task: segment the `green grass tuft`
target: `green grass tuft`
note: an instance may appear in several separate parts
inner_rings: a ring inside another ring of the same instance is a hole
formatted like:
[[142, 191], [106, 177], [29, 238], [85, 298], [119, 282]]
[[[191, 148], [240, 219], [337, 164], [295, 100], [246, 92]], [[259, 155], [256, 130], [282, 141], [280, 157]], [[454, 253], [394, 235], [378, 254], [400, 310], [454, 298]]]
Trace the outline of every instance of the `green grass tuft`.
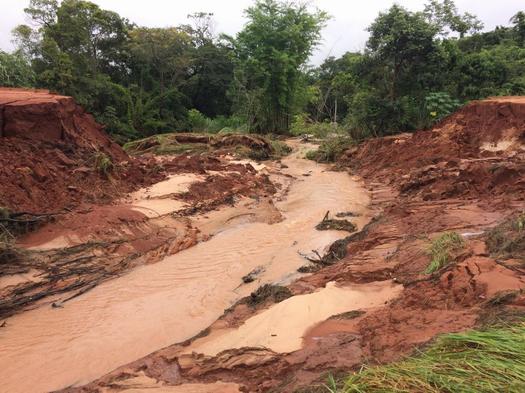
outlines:
[[522, 322], [516, 326], [479, 331], [476, 330], [458, 334], [449, 334], [441, 337], [422, 354], [404, 361], [378, 367], [366, 367], [358, 373], [351, 376], [346, 380], [340, 393], [372, 393], [447, 392], [468, 393], [525, 392], [525, 323]]
[[439, 270], [451, 262], [451, 252], [463, 248], [464, 242], [460, 235], [455, 232], [446, 232], [438, 238], [433, 241], [430, 249], [431, 261], [424, 274], [431, 274]]

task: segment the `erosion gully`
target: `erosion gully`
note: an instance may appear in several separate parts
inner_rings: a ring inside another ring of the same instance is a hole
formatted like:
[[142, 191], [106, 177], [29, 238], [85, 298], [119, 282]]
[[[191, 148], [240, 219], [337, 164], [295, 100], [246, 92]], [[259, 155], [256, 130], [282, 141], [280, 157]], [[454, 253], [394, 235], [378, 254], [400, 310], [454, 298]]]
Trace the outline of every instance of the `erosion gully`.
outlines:
[[[5, 327], [0, 330], [0, 390], [7, 392], [44, 392], [85, 384], [118, 367], [166, 346], [189, 339], [212, 324], [227, 308], [265, 283], [287, 284], [298, 277], [297, 268], [305, 264], [304, 255], [316, 250], [321, 254], [332, 242], [348, 235], [339, 231], [318, 231], [314, 228], [327, 212], [353, 212], [359, 216], [353, 220], [361, 229], [369, 220], [369, 196], [359, 180], [343, 172], [330, 171], [327, 166], [303, 159], [305, 152], [313, 146], [292, 141], [294, 152], [277, 165], [257, 169], [270, 171], [271, 180], [283, 185], [280, 194], [273, 199], [273, 206], [283, 219], [272, 224], [250, 220], [251, 214], [238, 214], [238, 207], [226, 207], [195, 219], [196, 225], [211, 231], [210, 239], [154, 264], [139, 267], [124, 275], [108, 281], [69, 302], [62, 308], [54, 308], [47, 304], [11, 317]], [[396, 294], [388, 285], [375, 284], [341, 288], [331, 284], [314, 294], [294, 297], [256, 316], [239, 329], [197, 344], [193, 350], [211, 353], [237, 346], [266, 346], [277, 351], [291, 351], [301, 347], [301, 337], [308, 328], [332, 315], [362, 307], [378, 305]], [[242, 277], [256, 269], [261, 272], [253, 283], [243, 284]], [[275, 327], [280, 334], [268, 335], [269, 326]], [[279, 315], [290, 315], [284, 320]]]

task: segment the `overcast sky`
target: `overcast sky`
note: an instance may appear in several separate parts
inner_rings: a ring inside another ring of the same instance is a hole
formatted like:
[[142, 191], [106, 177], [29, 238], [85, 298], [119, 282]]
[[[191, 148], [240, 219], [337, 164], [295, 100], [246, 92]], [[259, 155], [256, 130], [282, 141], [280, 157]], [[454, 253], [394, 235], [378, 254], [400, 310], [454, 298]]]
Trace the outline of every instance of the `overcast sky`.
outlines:
[[[214, 13], [217, 32], [223, 32], [232, 35], [241, 30], [245, 22], [243, 10], [253, 3], [254, 0], [91, 0], [103, 8], [113, 10], [137, 24], [152, 27], [164, 27], [186, 23], [188, 14], [201, 11]], [[388, 9], [394, 2], [413, 10], [421, 10], [426, 1], [418, 0], [370, 0], [366, 1], [338, 0], [312, 0], [311, 3], [319, 8], [328, 12], [332, 17], [323, 33], [323, 42], [312, 58], [312, 63], [317, 64], [330, 55], [338, 56], [348, 51], [363, 50], [367, 37], [366, 29], [381, 10]], [[498, 25], [507, 25], [510, 18], [519, 10], [525, 10], [525, 0], [455, 0], [459, 10], [463, 12], [468, 11], [478, 16], [485, 23], [485, 29], [492, 29]], [[10, 31], [18, 24], [27, 22], [22, 8], [27, 6], [29, 0], [0, 0], [0, 48], [9, 51], [13, 49]]]

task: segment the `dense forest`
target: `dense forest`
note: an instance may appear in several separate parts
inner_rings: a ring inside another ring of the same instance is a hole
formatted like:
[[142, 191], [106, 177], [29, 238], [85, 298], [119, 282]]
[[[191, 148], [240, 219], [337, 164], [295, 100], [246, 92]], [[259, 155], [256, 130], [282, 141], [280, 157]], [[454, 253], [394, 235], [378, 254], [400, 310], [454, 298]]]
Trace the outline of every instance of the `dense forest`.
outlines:
[[164, 28], [140, 27], [115, 13], [83, 0], [30, 0], [25, 11], [32, 23], [18, 26], [12, 31], [16, 50], [12, 53], [0, 52], [0, 86], [45, 88], [72, 96], [106, 126], [108, 131], [120, 142], [169, 131], [254, 132], [279, 134], [340, 132], [358, 139], [428, 127], [468, 101], [494, 95], [525, 95], [525, 11], [509, 17], [509, 24], [483, 33], [483, 24], [475, 15], [459, 12], [452, 0], [428, 0], [423, 12], [415, 12], [396, 5], [378, 15], [368, 28], [370, 35], [364, 51], [326, 59], [319, 67], [308, 66], [308, 59], [322, 39], [322, 31], [330, 16], [305, 4], [266, 0], [258, 0], [245, 11], [247, 22], [242, 30], [234, 37], [214, 32], [213, 14], [202, 12], [189, 15], [187, 25]]

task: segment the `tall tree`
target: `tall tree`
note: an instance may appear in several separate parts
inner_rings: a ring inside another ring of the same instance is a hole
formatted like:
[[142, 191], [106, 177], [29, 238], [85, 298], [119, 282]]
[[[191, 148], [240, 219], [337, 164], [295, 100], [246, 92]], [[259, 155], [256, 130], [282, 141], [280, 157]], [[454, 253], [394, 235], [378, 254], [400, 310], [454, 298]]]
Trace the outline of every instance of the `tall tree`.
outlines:
[[435, 25], [443, 36], [447, 36], [450, 31], [458, 33], [462, 39], [467, 33], [473, 33], [481, 31], [483, 28], [483, 23], [475, 16], [467, 12], [460, 14], [455, 4], [454, 0], [430, 0], [428, 4], [425, 5], [424, 13], [428, 20]]
[[411, 80], [415, 76], [414, 72], [419, 71], [421, 67], [429, 64], [438, 50], [434, 39], [438, 31], [436, 27], [428, 23], [421, 14], [411, 12], [395, 4], [385, 13], [381, 13], [368, 29], [370, 37], [367, 43], [368, 54], [376, 60], [376, 64], [383, 66], [384, 70], [383, 74], [387, 85], [389, 98], [394, 101], [398, 96], [400, 89], [407, 79]]
[[245, 94], [243, 101], [251, 106], [246, 110], [252, 114], [248, 116], [252, 129], [262, 132], [277, 133], [287, 132], [289, 129], [300, 76], [301, 67], [305, 64], [315, 47], [319, 43], [321, 30], [328, 18], [326, 13], [318, 10], [311, 12], [305, 4], [287, 3], [274, 0], [258, 0], [254, 5], [246, 10], [248, 22], [235, 41], [236, 49], [241, 69], [238, 74]]
[[520, 11], [514, 15], [511, 19], [510, 22], [514, 24], [514, 30], [516, 31], [520, 45], [525, 45], [525, 12], [521, 11]]

